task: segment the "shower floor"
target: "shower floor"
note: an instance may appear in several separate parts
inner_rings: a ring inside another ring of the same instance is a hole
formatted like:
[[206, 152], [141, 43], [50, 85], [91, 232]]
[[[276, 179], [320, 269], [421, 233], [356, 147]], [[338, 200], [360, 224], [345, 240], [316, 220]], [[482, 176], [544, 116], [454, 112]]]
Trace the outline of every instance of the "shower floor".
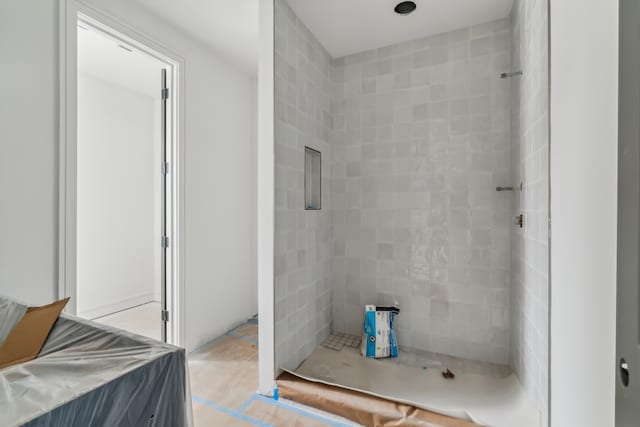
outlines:
[[[306, 380], [340, 387], [407, 404], [430, 411], [473, 422], [479, 425], [497, 427], [538, 427], [540, 423], [538, 411], [526, 395], [516, 376], [509, 373], [507, 368], [453, 358], [449, 360], [433, 360], [430, 365], [424, 365], [424, 355], [413, 355], [407, 351], [401, 359], [378, 360], [363, 358], [357, 349], [345, 346], [340, 351], [319, 347], [294, 371], [287, 371], [296, 376]], [[442, 371], [446, 366], [456, 375], [454, 379], [443, 379]]]

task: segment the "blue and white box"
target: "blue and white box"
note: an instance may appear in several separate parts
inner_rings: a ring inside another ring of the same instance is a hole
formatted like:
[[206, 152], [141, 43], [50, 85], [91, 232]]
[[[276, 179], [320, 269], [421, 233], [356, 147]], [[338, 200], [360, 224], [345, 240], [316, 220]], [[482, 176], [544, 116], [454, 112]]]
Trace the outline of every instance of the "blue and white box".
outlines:
[[370, 358], [385, 358], [398, 356], [398, 348], [393, 326], [395, 315], [399, 314], [399, 309], [395, 307], [378, 307], [374, 305], [366, 305], [363, 333], [363, 338], [361, 346], [361, 351], [362, 355]]

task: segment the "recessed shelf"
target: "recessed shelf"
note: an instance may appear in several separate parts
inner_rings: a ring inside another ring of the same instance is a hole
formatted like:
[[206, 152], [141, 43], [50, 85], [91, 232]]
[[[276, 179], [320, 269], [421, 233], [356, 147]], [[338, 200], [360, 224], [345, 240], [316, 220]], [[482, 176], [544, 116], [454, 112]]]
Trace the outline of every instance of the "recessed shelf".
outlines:
[[321, 154], [320, 152], [309, 147], [305, 147], [305, 210], [321, 210]]

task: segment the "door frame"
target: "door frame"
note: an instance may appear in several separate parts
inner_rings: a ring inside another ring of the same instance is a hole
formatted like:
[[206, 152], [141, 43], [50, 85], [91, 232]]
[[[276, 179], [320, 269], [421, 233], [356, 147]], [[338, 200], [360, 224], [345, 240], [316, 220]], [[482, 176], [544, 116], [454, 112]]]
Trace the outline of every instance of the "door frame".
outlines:
[[640, 332], [638, 316], [640, 270], [638, 263], [640, 256], [640, 223], [638, 219], [640, 212], [640, 194], [638, 190], [640, 179], [640, 149], [638, 143], [640, 139], [640, 128], [637, 122], [637, 117], [640, 110], [640, 101], [637, 96], [640, 89], [640, 54], [636, 44], [640, 33], [636, 22], [640, 14], [640, 7], [635, 0], [620, 0], [619, 5], [619, 20], [618, 85], [619, 89], [618, 106], [618, 160], [617, 183], [618, 196], [617, 213], [617, 262], [616, 295], [616, 323], [615, 328], [616, 344], [614, 365], [615, 385], [615, 422], [618, 427], [635, 425], [640, 409], [637, 405], [640, 390], [638, 370]]
[[[76, 281], [77, 225], [77, 25], [80, 20], [166, 63], [171, 70], [171, 118], [173, 125], [169, 136], [173, 161], [169, 168], [171, 189], [170, 211], [168, 215], [171, 220], [169, 227], [170, 249], [167, 255], [167, 267], [170, 272], [167, 282], [168, 309], [170, 313], [167, 329], [167, 342], [184, 347], [185, 328], [184, 249], [184, 135], [184, 59], [163, 45], [140, 33], [130, 26], [80, 0], [60, 0], [59, 53], [60, 71], [59, 162], [58, 297], [72, 297], [65, 311], [76, 316], [77, 285]], [[158, 244], [162, 243], [158, 235]]]

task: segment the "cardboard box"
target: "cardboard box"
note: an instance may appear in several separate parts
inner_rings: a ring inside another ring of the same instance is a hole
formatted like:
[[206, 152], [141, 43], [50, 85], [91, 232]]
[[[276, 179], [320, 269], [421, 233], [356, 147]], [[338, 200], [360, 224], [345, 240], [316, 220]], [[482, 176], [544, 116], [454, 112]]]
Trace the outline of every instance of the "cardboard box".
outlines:
[[10, 366], [28, 361], [36, 358], [39, 353], [56, 321], [69, 300], [69, 298], [65, 298], [48, 305], [37, 307], [29, 307], [24, 315], [8, 335], [0, 348], [0, 369]]

